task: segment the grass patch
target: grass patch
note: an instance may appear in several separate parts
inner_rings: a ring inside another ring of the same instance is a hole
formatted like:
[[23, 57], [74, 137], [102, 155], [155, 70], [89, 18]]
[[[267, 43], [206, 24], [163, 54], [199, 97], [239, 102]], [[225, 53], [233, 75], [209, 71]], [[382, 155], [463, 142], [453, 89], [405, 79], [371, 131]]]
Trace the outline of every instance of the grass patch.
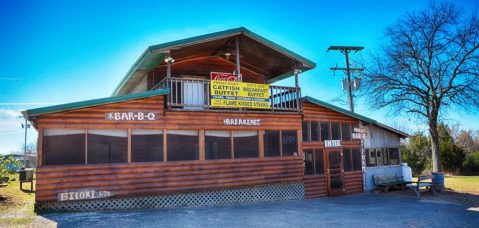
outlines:
[[[35, 219], [36, 214], [34, 211], [34, 205], [35, 193], [21, 191], [19, 187], [18, 174], [9, 175], [10, 180], [15, 179], [15, 181], [10, 181], [6, 187], [0, 187], [0, 226], [5, 226], [26, 227], [30, 227]], [[25, 190], [30, 189], [30, 183], [24, 183], [23, 186]]]
[[479, 176], [445, 176], [445, 187], [453, 190], [457, 192], [475, 194], [475, 195], [479, 195]]

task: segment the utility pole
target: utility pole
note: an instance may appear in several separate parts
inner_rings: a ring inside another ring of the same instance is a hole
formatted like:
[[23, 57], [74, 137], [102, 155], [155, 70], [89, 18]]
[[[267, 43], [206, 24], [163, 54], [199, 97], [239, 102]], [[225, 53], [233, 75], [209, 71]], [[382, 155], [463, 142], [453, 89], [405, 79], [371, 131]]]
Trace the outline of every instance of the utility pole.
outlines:
[[355, 53], [364, 49], [364, 47], [358, 46], [330, 46], [327, 50], [327, 52], [331, 50], [335, 50], [339, 51], [343, 54], [345, 55], [346, 62], [346, 66], [345, 68], [337, 67], [331, 67], [330, 69], [334, 71], [339, 70], [345, 71], [347, 77], [346, 80], [347, 80], [346, 84], [348, 94], [350, 111], [354, 112], [353, 90], [354, 89], [359, 89], [359, 83], [356, 83], [356, 79], [354, 85], [352, 80], [351, 79], [351, 72], [355, 73], [355, 71], [360, 73], [365, 69], [361, 68], [351, 68], [349, 62], [349, 54], [352, 50]]

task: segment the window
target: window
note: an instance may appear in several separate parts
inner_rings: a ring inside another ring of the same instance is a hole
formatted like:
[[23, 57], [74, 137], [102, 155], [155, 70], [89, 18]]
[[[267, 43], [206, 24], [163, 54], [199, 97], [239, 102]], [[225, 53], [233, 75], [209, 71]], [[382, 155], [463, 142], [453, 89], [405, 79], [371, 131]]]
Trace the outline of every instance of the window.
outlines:
[[309, 122], [303, 121], [302, 124], [302, 135], [303, 141], [311, 141], [309, 137]]
[[344, 149], [343, 152], [343, 167], [345, 171], [351, 171], [353, 170], [352, 163], [351, 149]]
[[280, 156], [280, 131], [272, 131], [266, 130], [264, 136], [264, 149], [265, 157]]
[[351, 124], [349, 123], [341, 123], [341, 130], [342, 136], [342, 140], [351, 140], [351, 127], [350, 129]]
[[244, 158], [259, 157], [258, 142], [258, 132], [256, 131], [233, 131], [234, 153], [234, 158]]
[[207, 160], [214, 159], [231, 159], [231, 131], [215, 131], [205, 130], [205, 156]]
[[362, 163], [361, 150], [358, 148], [353, 148], [352, 150], [351, 148], [352, 158], [352, 169], [356, 171], [361, 170], [362, 170]]
[[330, 138], [330, 126], [329, 122], [322, 122], [320, 123], [321, 131], [321, 141], [329, 140]]
[[387, 148], [383, 148], [382, 151], [383, 165], [389, 165], [389, 161], [388, 150]]
[[331, 125], [331, 139], [334, 140], [339, 140], [341, 139], [340, 130], [340, 124], [336, 122], [332, 122]]
[[311, 122], [311, 141], [318, 141], [320, 140], [319, 135], [320, 137], [319, 131], [320, 133], [320, 129], [319, 122]]
[[396, 165], [400, 164], [400, 157], [399, 148], [378, 148], [374, 149], [367, 149], [366, 152], [366, 164], [368, 167], [375, 166]]
[[167, 130], [167, 161], [176, 161], [195, 160], [199, 160], [199, 142], [198, 131], [194, 130]]
[[85, 130], [71, 129], [45, 129], [43, 132], [43, 156], [44, 160], [42, 164], [47, 165], [79, 164], [85, 164]]
[[389, 148], [389, 153], [390, 165], [396, 165], [400, 164], [400, 162], [399, 149], [397, 148]]
[[305, 166], [304, 173], [306, 175], [312, 175], [314, 174], [313, 163], [313, 150], [305, 150], [303, 154], [304, 156], [304, 162]]
[[163, 130], [132, 130], [131, 135], [131, 158], [132, 162], [142, 162], [159, 161], [163, 161]]
[[297, 132], [293, 130], [294, 131], [289, 130], [291, 131], [283, 131], [281, 132], [282, 140], [281, 139], [282, 145], [282, 156], [291, 156], [295, 155], [295, 152], [297, 154], [298, 147], [297, 142]]
[[366, 166], [370, 167], [372, 166], [376, 166], [376, 154], [374, 149], [366, 149]]
[[324, 174], [323, 152], [321, 149], [316, 149], [318, 150], [305, 150], [303, 151], [305, 166], [305, 175], [319, 175]]
[[126, 130], [117, 130], [97, 129], [92, 130], [88, 130], [87, 144], [87, 150], [88, 164], [107, 163], [126, 163], [127, 161], [128, 139]]
[[382, 149], [377, 149], [375, 150], [376, 152], [376, 165], [378, 166], [382, 166], [384, 165], [383, 160], [383, 156]]

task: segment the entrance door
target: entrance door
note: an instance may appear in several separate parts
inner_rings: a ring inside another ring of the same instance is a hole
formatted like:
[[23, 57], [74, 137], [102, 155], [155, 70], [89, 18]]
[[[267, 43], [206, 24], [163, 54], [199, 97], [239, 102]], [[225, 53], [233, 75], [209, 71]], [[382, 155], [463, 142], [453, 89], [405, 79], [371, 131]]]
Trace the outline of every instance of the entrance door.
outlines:
[[325, 159], [327, 167], [327, 172], [328, 196], [336, 196], [345, 194], [345, 190], [343, 178], [343, 161], [342, 163], [343, 156], [342, 149], [326, 149], [325, 152]]

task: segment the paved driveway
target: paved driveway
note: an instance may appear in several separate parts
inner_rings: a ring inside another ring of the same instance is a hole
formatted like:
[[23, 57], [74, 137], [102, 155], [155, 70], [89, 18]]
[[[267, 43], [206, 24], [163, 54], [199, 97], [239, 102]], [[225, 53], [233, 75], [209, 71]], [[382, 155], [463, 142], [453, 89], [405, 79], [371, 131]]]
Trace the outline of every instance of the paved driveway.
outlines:
[[379, 227], [479, 227], [479, 211], [470, 211], [466, 206], [442, 202], [421, 201], [417, 199], [398, 196], [375, 194], [358, 194], [354, 195], [332, 198], [323, 198], [308, 200], [285, 201], [247, 205], [195, 208], [159, 209], [138, 210], [132, 211], [98, 212], [45, 214], [44, 217], [57, 223], [59, 227], [112, 227], [116, 228], [123, 227], [211, 227]]

